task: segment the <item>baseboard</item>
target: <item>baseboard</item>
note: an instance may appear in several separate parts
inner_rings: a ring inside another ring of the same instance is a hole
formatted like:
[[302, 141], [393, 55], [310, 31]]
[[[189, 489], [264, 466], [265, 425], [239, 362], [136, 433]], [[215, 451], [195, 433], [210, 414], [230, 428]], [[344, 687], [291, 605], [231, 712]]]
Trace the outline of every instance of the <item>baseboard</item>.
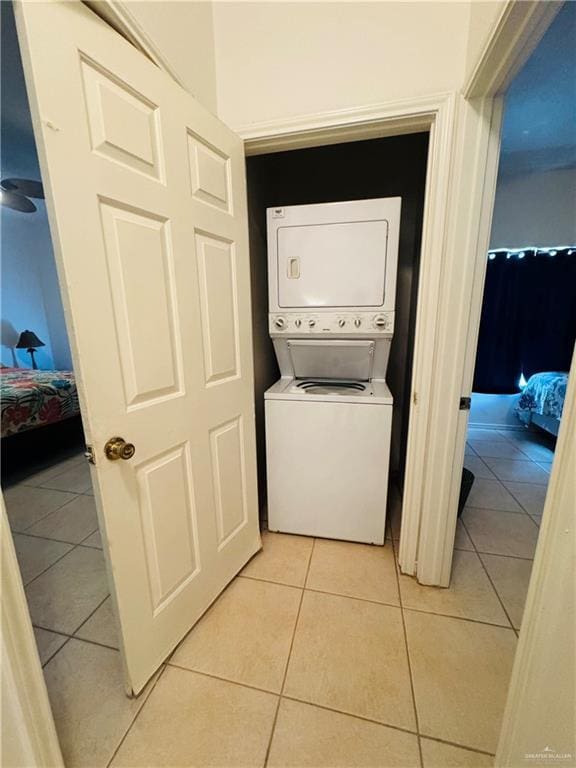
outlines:
[[514, 425], [503, 424], [493, 423], [481, 423], [473, 422], [469, 421], [468, 428], [479, 429], [486, 429], [504, 431], [518, 432], [522, 432], [526, 430], [526, 427], [520, 424], [518, 426]]

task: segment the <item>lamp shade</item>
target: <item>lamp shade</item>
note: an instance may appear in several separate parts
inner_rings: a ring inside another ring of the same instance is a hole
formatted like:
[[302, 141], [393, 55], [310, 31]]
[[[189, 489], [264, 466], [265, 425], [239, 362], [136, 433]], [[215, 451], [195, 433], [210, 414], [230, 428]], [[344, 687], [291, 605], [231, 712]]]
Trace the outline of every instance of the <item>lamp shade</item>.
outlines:
[[24, 330], [20, 335], [16, 348], [35, 348], [45, 346], [44, 342], [41, 341], [33, 331], [28, 330]]

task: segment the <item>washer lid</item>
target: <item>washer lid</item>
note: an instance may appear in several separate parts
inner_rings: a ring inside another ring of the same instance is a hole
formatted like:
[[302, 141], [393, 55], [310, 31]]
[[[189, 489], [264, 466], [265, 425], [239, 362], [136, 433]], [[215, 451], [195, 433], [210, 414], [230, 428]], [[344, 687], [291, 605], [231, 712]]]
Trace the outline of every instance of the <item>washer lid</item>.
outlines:
[[375, 342], [368, 340], [289, 340], [287, 344], [295, 377], [299, 379], [309, 378], [332, 379], [366, 381], [372, 378]]

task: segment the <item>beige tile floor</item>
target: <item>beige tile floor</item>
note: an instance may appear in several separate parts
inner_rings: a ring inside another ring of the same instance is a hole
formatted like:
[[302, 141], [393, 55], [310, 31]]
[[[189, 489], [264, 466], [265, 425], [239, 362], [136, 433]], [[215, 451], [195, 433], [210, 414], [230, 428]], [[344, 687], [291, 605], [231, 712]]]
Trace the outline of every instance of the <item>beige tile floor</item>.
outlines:
[[79, 457], [42, 471], [6, 491], [7, 506], [66, 766], [309, 766], [438, 768], [448, 766], [489, 766], [495, 750], [545, 496], [544, 470], [554, 456], [545, 441], [514, 433], [474, 430], [467, 445], [466, 462], [477, 478], [462, 520], [458, 522], [451, 589], [426, 588], [398, 573], [395, 557], [399, 535], [398, 498], [395, 493], [384, 548], [263, 532], [263, 547], [184, 640], [138, 700], [124, 697], [118, 641], [105, 576], [94, 505], [85, 464]]

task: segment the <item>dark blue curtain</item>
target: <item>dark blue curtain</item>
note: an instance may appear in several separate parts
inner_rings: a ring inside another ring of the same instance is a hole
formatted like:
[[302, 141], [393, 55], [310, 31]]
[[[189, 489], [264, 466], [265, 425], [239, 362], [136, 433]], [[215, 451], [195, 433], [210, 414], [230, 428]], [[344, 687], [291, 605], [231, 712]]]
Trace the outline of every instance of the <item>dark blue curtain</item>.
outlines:
[[568, 371], [576, 337], [576, 247], [571, 248], [529, 249], [522, 251], [497, 251], [489, 253], [480, 328], [474, 383], [474, 392], [507, 394], [518, 392], [521, 374], [527, 380], [532, 374], [547, 371]]

